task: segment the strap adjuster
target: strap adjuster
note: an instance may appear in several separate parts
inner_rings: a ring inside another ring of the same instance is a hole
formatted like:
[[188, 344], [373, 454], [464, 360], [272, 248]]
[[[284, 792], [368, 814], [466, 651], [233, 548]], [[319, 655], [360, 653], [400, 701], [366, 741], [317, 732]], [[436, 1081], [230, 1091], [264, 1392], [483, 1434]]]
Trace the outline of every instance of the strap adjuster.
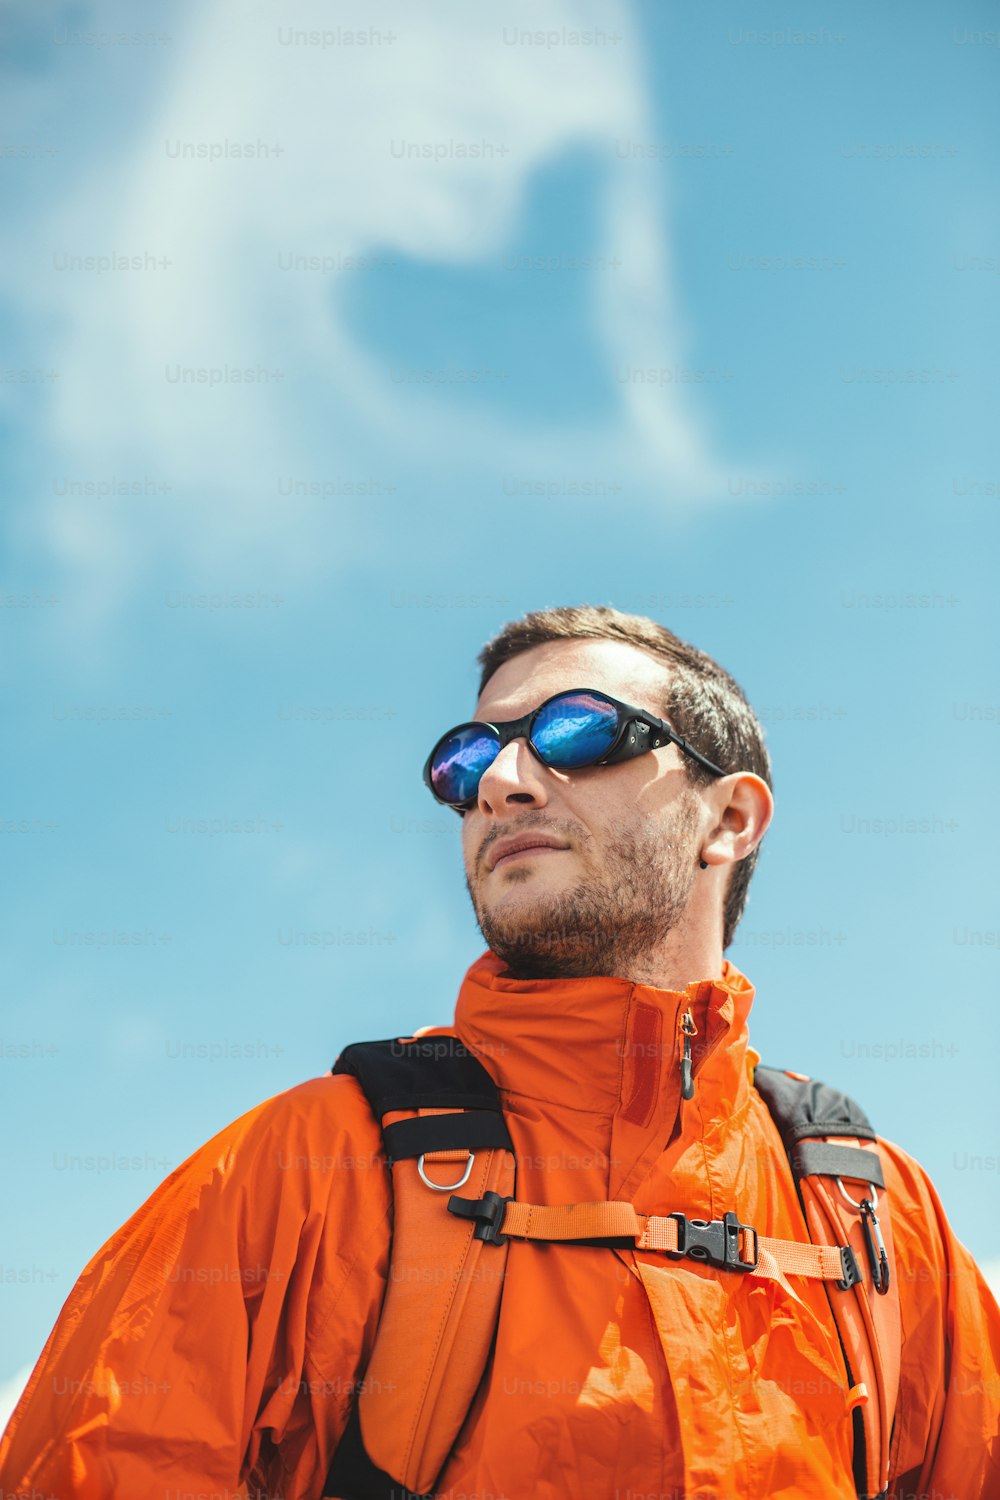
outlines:
[[[666, 1215], [677, 1222], [677, 1250], [665, 1252], [675, 1258], [686, 1257], [705, 1262], [724, 1269], [752, 1271], [758, 1267], [759, 1253], [758, 1234], [754, 1227], [740, 1223], [735, 1212], [727, 1212], [722, 1220], [708, 1221], [687, 1218], [681, 1211]], [[745, 1258], [741, 1252], [741, 1237], [744, 1233], [752, 1237], [752, 1258]]]
[[488, 1243], [500, 1245], [506, 1243], [508, 1237], [499, 1233], [507, 1202], [513, 1201], [512, 1196], [503, 1197], [492, 1191], [487, 1191], [481, 1199], [466, 1199], [456, 1195], [449, 1198], [447, 1206], [448, 1210], [458, 1216], [477, 1220], [474, 1237]]
[[839, 1246], [843, 1274], [843, 1278], [836, 1283], [839, 1289], [848, 1290], [852, 1287], [863, 1282], [863, 1277], [853, 1249], [850, 1245]]

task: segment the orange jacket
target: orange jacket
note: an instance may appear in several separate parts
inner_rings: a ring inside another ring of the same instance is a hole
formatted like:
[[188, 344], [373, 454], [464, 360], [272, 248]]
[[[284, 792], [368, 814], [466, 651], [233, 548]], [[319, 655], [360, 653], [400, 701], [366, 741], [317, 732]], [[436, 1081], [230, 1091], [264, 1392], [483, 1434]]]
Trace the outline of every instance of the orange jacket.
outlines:
[[[231, 1124], [176, 1170], [87, 1266], [65, 1305], [0, 1446], [0, 1492], [85, 1500], [181, 1500], [190, 1495], [317, 1500], [373, 1342], [388, 1271], [392, 1208], [378, 1128], [354, 1078], [324, 1075], [278, 1095]], [[757, 1500], [844, 1500], [854, 1494], [846, 1374], [823, 1285], [798, 1279], [794, 1288], [648, 1252], [511, 1242], [494, 1358], [436, 1492], [460, 1500]], [[768, 1111], [749, 1081], [758, 1056], [747, 1044], [753, 986], [727, 961], [721, 978], [671, 992], [603, 976], [567, 981], [512, 981], [489, 951], [465, 975], [452, 1028], [479, 1057], [499, 1085], [517, 1156], [517, 1197], [537, 1203], [629, 1198], [640, 1211], [716, 1219], [729, 1209], [767, 1236], [808, 1239], [785, 1153]], [[968, 1252], [953, 1235], [928, 1176], [903, 1150], [879, 1137], [895, 1240], [903, 1329], [901, 1383], [891, 1465], [893, 1500], [1000, 1497], [1000, 1313]], [[682, 1102], [675, 1039], [683, 1008], [694, 1015], [694, 1097]], [[634, 1041], [639, 1002], [660, 1013], [660, 1043]]]

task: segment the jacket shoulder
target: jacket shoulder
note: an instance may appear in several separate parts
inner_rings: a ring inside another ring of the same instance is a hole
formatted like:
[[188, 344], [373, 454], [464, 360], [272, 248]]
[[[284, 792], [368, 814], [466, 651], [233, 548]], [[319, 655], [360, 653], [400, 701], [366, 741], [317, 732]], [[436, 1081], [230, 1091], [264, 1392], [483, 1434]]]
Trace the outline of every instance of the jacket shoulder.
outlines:
[[346, 1074], [325, 1074], [294, 1085], [263, 1101], [226, 1128], [234, 1130], [243, 1125], [255, 1130], [316, 1129], [345, 1130], [378, 1135], [378, 1127], [364, 1094], [356, 1079]]
[[251, 1205], [251, 1218], [270, 1204], [327, 1203], [333, 1195], [353, 1197], [358, 1193], [384, 1210], [388, 1195], [380, 1130], [355, 1079], [325, 1075], [297, 1084], [259, 1103], [230, 1122], [181, 1161], [100, 1251], [116, 1250], [138, 1231], [162, 1230], [167, 1223], [187, 1219], [199, 1209], [224, 1223], [240, 1202]]
[[210, 1161], [226, 1176], [238, 1178], [271, 1178], [281, 1172], [335, 1174], [338, 1168], [350, 1172], [362, 1165], [373, 1169], [385, 1163], [380, 1128], [356, 1079], [348, 1076], [323, 1075], [298, 1084], [266, 1099], [227, 1126], [188, 1159]]
[[880, 1135], [875, 1144], [882, 1161], [894, 1224], [898, 1221], [904, 1234], [907, 1222], [925, 1252], [933, 1248], [935, 1242], [950, 1235], [950, 1227], [937, 1190], [927, 1170], [917, 1159], [898, 1144]]

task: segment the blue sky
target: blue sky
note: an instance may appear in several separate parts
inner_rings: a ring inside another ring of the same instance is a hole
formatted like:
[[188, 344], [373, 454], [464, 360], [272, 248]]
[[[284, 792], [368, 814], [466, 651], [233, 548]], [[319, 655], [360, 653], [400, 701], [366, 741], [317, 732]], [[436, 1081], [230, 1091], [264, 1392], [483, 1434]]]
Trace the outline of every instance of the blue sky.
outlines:
[[[731, 958], [758, 988], [750, 1036], [765, 1060], [836, 1082], [930, 1171], [959, 1236], [987, 1264], [996, 1225], [996, 805], [990, 793], [1000, 717], [995, 608], [998, 223], [995, 24], [989, 6], [766, 5], [750, 25], [735, 0], [516, 4], [481, 12], [448, 0], [421, 17], [400, 5], [342, 5], [335, 26], [319, 3], [150, 7], [107, 4], [9, 6], [5, 12], [3, 382], [3, 739], [5, 1220], [1, 1380], [16, 1388], [86, 1260], [185, 1155], [259, 1100], [325, 1069], [346, 1042], [449, 1021], [461, 975], [483, 948], [462, 881], [458, 820], [430, 800], [419, 774], [430, 743], [474, 706], [476, 651], [507, 619], [548, 604], [596, 602], [651, 615], [719, 658], [758, 706], [774, 760], [777, 809]], [[316, 947], [288, 941], [295, 930], [325, 934]]]

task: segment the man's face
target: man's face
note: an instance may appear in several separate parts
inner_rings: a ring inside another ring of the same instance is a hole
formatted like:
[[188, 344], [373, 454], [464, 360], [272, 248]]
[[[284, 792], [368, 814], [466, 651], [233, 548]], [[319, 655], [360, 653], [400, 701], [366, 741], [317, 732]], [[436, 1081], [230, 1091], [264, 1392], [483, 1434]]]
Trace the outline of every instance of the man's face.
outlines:
[[[684, 920], [699, 860], [701, 801], [688, 783], [681, 753], [672, 743], [616, 765], [561, 771], [544, 766], [521, 739], [506, 745], [481, 780], [476, 806], [463, 819], [462, 837], [466, 884], [483, 937], [515, 978], [554, 978], [601, 974], [634, 977]], [[605, 641], [561, 641], [534, 647], [503, 664], [487, 683], [472, 717], [495, 722], [520, 718], [557, 692], [573, 688], [597, 689], [659, 716], [664, 700], [669, 670], [642, 651], [622, 643]], [[527, 833], [545, 833], [565, 847], [527, 850], [493, 863], [500, 840]]]

